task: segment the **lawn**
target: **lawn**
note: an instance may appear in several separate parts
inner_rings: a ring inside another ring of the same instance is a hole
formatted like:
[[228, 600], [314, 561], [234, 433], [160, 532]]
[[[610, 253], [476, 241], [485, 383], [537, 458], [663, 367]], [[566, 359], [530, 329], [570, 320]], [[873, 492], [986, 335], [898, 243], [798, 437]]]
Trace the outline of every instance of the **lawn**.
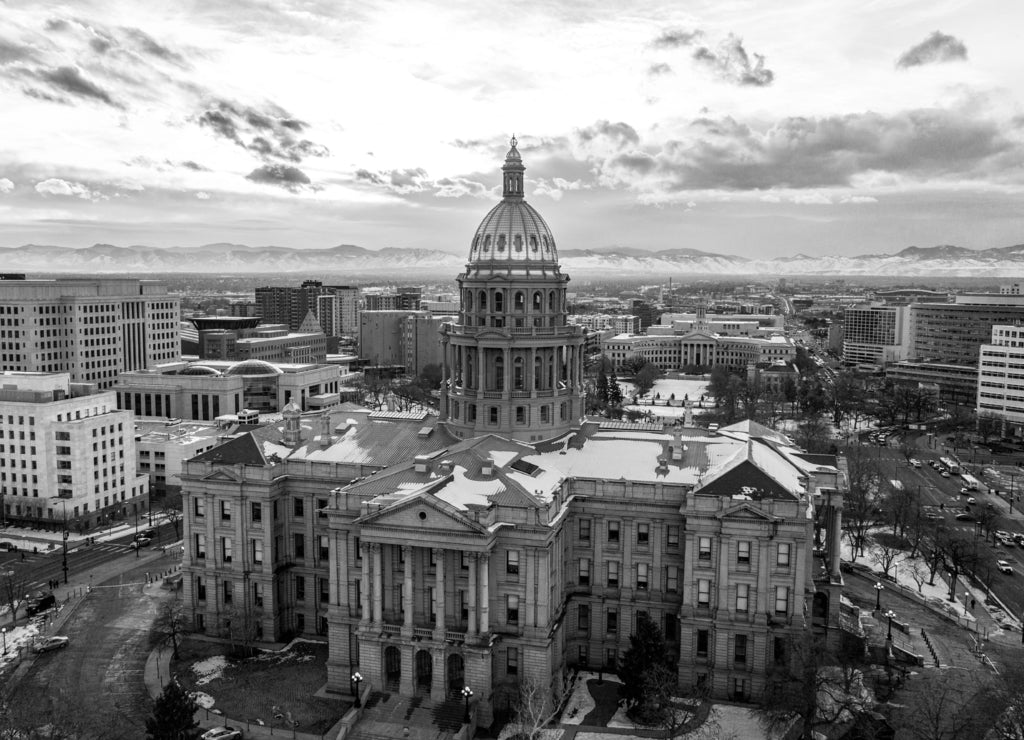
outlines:
[[281, 719], [273, 719], [276, 712], [292, 719], [296, 730], [313, 734], [322, 734], [332, 727], [350, 707], [350, 699], [319, 698], [313, 695], [326, 683], [327, 644], [297, 640], [281, 651], [261, 652], [251, 659], [239, 660], [226, 657], [227, 647], [221, 644], [198, 640], [186, 640], [181, 647], [178, 659], [171, 662], [171, 671], [186, 690], [196, 692], [201, 705], [218, 711], [235, 722], [280, 727], [284, 725]]

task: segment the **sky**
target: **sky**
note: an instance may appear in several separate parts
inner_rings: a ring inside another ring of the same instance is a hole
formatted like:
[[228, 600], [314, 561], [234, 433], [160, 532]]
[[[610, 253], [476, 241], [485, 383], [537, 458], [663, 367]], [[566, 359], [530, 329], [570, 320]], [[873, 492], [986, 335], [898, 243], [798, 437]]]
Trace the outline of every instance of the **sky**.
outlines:
[[751, 257], [876, 254], [949, 243], [975, 249], [1024, 244], [1024, 84], [1019, 53], [1024, 4], [1002, 0], [718, 0], [711, 2], [528, 0], [507, 3], [310, 0], [0, 1], [0, 244], [196, 246], [215, 242], [307, 248], [336, 246], [429, 248], [466, 255], [476, 226], [501, 195], [501, 165], [513, 133], [526, 166], [526, 199], [544, 215], [561, 250], [626, 247], [656, 251], [683, 248]]

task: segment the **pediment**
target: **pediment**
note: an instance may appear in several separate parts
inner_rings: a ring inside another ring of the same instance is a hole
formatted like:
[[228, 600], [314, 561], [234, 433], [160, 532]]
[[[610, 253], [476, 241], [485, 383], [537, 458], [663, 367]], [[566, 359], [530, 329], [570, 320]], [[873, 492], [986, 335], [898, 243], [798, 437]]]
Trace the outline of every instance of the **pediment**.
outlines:
[[210, 473], [203, 477], [202, 480], [207, 481], [220, 481], [237, 482], [241, 480], [241, 477], [236, 474], [232, 470], [225, 468], [216, 468]]
[[358, 518], [355, 522], [365, 529], [379, 528], [404, 531], [414, 538], [419, 533], [483, 536], [487, 534], [487, 530], [481, 525], [465, 516], [461, 511], [437, 498], [428, 492], [420, 492], [391, 505]]
[[702, 331], [692, 331], [680, 337], [684, 340], [705, 340], [711, 342], [718, 341], [718, 336], [714, 334]]
[[720, 519], [739, 519], [751, 521], [762, 521], [767, 522], [776, 521], [776, 518], [745, 502], [740, 502], [724, 510], [719, 516]]

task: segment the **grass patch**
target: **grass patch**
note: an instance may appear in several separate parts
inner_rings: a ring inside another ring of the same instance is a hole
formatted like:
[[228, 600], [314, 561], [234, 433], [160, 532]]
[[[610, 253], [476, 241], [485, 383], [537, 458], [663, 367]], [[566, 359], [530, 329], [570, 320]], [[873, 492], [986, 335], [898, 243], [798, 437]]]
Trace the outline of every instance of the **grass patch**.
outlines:
[[[318, 698], [312, 695], [326, 683], [327, 644], [296, 641], [280, 652], [260, 652], [254, 657], [242, 660], [226, 657], [230, 646], [201, 640], [186, 640], [181, 646], [178, 659], [171, 662], [171, 671], [186, 690], [202, 692], [212, 697], [216, 710], [237, 723], [282, 727], [282, 721], [274, 719], [274, 706], [291, 715], [297, 731], [321, 735], [332, 727], [350, 707], [351, 700]], [[217, 670], [196, 673], [192, 667], [197, 664], [201, 667], [220, 666]]]
[[590, 679], [587, 683], [587, 689], [595, 701], [595, 708], [584, 717], [581, 725], [606, 727], [618, 709], [620, 682], [606, 680], [600, 683], [597, 679]]

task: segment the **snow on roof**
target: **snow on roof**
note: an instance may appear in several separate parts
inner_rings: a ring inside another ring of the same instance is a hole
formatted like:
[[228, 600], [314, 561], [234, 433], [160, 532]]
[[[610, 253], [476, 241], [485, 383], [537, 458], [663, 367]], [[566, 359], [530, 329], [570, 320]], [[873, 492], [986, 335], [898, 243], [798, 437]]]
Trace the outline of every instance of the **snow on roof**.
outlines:
[[499, 479], [472, 480], [466, 476], [467, 469], [457, 464], [453, 469], [451, 480], [442, 488], [433, 494], [439, 499], [461, 510], [465, 510], [471, 505], [486, 507], [489, 503], [488, 497], [506, 489], [503, 481]]

